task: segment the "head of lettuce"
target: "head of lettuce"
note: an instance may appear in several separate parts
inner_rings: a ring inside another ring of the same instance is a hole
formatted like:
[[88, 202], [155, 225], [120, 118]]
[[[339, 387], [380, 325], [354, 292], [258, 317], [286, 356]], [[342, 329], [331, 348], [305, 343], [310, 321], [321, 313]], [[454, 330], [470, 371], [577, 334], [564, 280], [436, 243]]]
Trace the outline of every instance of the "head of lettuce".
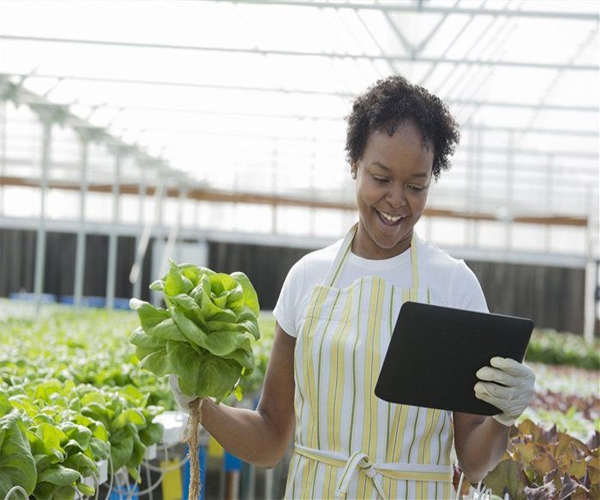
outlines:
[[237, 272], [231, 274], [217, 273], [209, 269], [189, 264], [177, 264], [171, 261], [167, 274], [149, 287], [153, 290], [162, 292], [166, 308], [156, 307], [147, 302], [131, 298], [130, 307], [138, 312], [140, 324], [131, 334], [130, 341], [136, 348], [135, 354], [141, 361], [141, 366], [158, 376], [172, 374], [176, 376], [181, 390], [186, 394], [201, 398], [212, 397], [218, 402], [232, 393], [241, 398], [240, 378], [251, 374], [254, 367], [252, 341], [259, 338], [258, 316], [260, 311], [257, 293], [245, 273]]

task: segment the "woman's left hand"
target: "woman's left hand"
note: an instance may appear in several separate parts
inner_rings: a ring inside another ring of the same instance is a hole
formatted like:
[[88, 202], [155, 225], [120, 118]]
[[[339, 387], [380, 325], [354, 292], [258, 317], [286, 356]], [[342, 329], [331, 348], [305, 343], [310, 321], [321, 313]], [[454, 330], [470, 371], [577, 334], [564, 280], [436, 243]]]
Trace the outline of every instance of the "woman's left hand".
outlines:
[[476, 397], [493, 405], [503, 412], [492, 417], [505, 426], [512, 426], [518, 418], [529, 405], [533, 397], [535, 389], [535, 374], [529, 367], [510, 358], [495, 357], [490, 360], [491, 366], [487, 366], [478, 370], [476, 374], [479, 380], [474, 387]]

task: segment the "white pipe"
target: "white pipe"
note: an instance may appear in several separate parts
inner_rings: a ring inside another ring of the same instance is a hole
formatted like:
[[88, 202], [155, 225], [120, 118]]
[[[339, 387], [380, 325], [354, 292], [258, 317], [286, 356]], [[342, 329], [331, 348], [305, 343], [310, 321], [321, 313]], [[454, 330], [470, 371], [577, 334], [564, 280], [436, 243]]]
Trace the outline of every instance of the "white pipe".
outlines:
[[268, 498], [272, 498], [273, 491], [274, 475], [274, 470], [271, 468], [265, 470], [265, 498], [270, 499]]
[[42, 120], [43, 132], [42, 161], [41, 165], [42, 171], [41, 190], [41, 199], [40, 216], [37, 230], [36, 243], [36, 255], [34, 281], [34, 291], [36, 307], [40, 307], [44, 284], [46, 244], [46, 234], [45, 219], [46, 203], [51, 150], [51, 134], [52, 124], [50, 120]]
[[[0, 177], [3, 177], [6, 173], [6, 147], [7, 139], [6, 141], [7, 133], [7, 105], [5, 100], [0, 105], [0, 144]], [[6, 187], [0, 186], [0, 218], [4, 213], [4, 203]]]
[[115, 168], [112, 191], [113, 201], [113, 221], [109, 236], [108, 259], [107, 272], [106, 295], [106, 306], [109, 310], [114, 308], [114, 304], [116, 280], [117, 248], [118, 241], [117, 226], [120, 220], [119, 203], [119, 192], [121, 165], [121, 150], [117, 148], [115, 154]]
[[86, 213], [85, 208], [86, 204], [87, 184], [88, 155], [89, 147], [89, 142], [87, 138], [81, 137], [82, 154], [81, 163], [81, 177], [80, 200], [80, 216], [79, 227], [77, 235], [74, 285], [74, 305], [77, 307], [81, 306], [83, 295], [83, 290], [85, 275], [86, 245], [86, 233], [85, 222]]
[[595, 202], [592, 190], [590, 186], [589, 193], [589, 200], [588, 204], [590, 208], [588, 219], [587, 238], [587, 260], [585, 270], [584, 320], [584, 330], [583, 332], [586, 343], [592, 344], [594, 340], [594, 333], [596, 324], [598, 317], [598, 304], [596, 298], [596, 291], [599, 284], [599, 278], [598, 274], [600, 261], [599, 260], [599, 246], [598, 222], [599, 218], [597, 202]]
[[162, 203], [164, 195], [164, 183], [159, 179], [158, 185], [155, 191], [154, 198], [155, 209], [153, 219], [145, 223], [137, 248], [136, 258], [131, 270], [129, 278], [131, 283], [136, 283], [139, 277], [141, 271], [141, 267], [143, 263], [143, 259], [147, 249], [152, 231], [153, 225], [159, 222], [161, 217]]
[[[138, 211], [138, 223], [140, 228], [144, 228], [144, 213], [146, 194], [146, 188], [145, 175], [140, 175], [140, 181], [138, 195], [138, 200], [139, 204]], [[132, 280], [132, 276], [130, 273], [130, 281], [133, 285], [132, 293], [134, 297], [141, 298], [141, 286], [142, 280], [140, 277], [140, 269], [136, 269], [136, 273], [135, 280]], [[143, 230], [137, 234], [135, 240], [135, 245], [137, 249], [141, 242]]]
[[159, 275], [160, 276], [164, 275], [167, 271], [169, 258], [178, 259], [173, 254], [182, 219], [184, 215], [183, 210], [184, 203], [187, 196], [187, 189], [181, 187], [178, 202], [177, 222], [171, 227], [163, 253]]

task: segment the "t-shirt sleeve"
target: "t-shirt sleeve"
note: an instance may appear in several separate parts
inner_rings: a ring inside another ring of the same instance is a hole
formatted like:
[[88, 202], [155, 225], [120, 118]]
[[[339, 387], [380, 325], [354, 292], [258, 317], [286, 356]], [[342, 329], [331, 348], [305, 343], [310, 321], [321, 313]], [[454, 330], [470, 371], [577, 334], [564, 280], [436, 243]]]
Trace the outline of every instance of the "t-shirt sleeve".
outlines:
[[274, 309], [273, 314], [280, 327], [289, 335], [296, 338], [298, 335], [296, 324], [296, 313], [298, 309], [298, 302], [302, 294], [304, 283], [304, 261], [302, 258], [291, 268], [283, 284], [278, 300]]
[[484, 293], [476, 276], [463, 260], [459, 260], [452, 274], [448, 291], [448, 304], [453, 307], [478, 312], [489, 312]]

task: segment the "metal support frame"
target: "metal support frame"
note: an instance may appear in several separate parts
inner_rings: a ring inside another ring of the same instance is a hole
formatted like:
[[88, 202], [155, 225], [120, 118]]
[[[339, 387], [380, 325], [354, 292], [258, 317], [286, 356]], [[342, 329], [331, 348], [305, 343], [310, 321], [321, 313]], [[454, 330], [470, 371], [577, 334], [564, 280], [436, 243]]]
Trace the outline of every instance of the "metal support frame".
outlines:
[[[554, 201], [554, 156], [551, 154], [547, 155], [546, 180], [546, 202], [547, 206], [551, 206]], [[549, 252], [551, 247], [552, 235], [552, 227], [547, 225], [544, 229], [544, 251]]]
[[594, 339], [595, 328], [599, 318], [600, 282], [599, 270], [600, 270], [600, 253], [599, 243], [600, 235], [599, 218], [600, 220], [598, 201], [593, 199], [590, 195], [590, 213], [588, 218], [587, 239], [587, 251], [585, 271], [584, 319], [584, 337], [586, 341], [591, 344]]
[[[36, 78], [45, 79], [58, 79], [89, 82], [128, 84], [135, 85], [166, 86], [212, 90], [222, 90], [245, 91], [265, 93], [283, 93], [287, 95], [297, 94], [302, 95], [329, 96], [350, 100], [356, 95], [350, 92], [294, 88], [285, 89], [234, 84], [210, 84], [163, 80], [153, 80], [131, 79], [104, 77], [88, 77], [81, 75], [64, 75], [44, 73], [36, 73]], [[577, 104], [546, 104], [503, 101], [485, 101], [478, 99], [467, 99], [449, 98], [444, 101], [450, 106], [468, 106], [525, 109], [536, 109], [541, 107], [546, 110], [561, 111], [571, 111], [595, 113], [599, 111], [597, 106], [589, 106]], [[0, 79], [12, 76], [20, 78], [28, 76], [27, 74], [19, 73], [0, 73]], [[128, 109], [137, 109], [133, 107], [127, 106]]]
[[[138, 252], [141, 247], [145, 232], [145, 227], [144, 214], [146, 195], [146, 175], [142, 174], [140, 177], [140, 183], [138, 189], [138, 231], [135, 238], [135, 244], [136, 252]], [[138, 261], [137, 253], [136, 254], [134, 267], [132, 267], [130, 275], [130, 281], [133, 285], [133, 296], [139, 298], [141, 297], [141, 290], [143, 263], [143, 258]], [[139, 163], [140, 170], [143, 170], [143, 164]]]
[[[274, 144], [272, 152], [271, 166], [272, 170], [271, 181], [271, 192], [273, 196], [277, 196], [278, 172], [278, 163], [277, 165], [278, 149], [277, 144]], [[278, 204], [274, 203], [272, 206], [272, 234], [278, 234]]]
[[74, 304], [77, 308], [82, 305], [85, 274], [86, 248], [86, 240], [87, 236], [86, 227], [86, 202], [88, 186], [88, 182], [87, 175], [89, 163], [89, 142], [88, 138], [81, 136], [81, 173], [80, 184], [79, 223], [77, 235], [76, 246], [74, 286]]
[[514, 150], [515, 140], [514, 134], [512, 131], [508, 136], [506, 172], [506, 190], [505, 197], [506, 203], [505, 226], [505, 246], [508, 251], [512, 250], [513, 244], [513, 224], [514, 216], [512, 213], [511, 208], [514, 204], [514, 196], [515, 154]]
[[107, 273], [106, 290], [106, 306], [109, 310], [114, 308], [116, 276], [118, 241], [117, 227], [120, 220], [120, 199], [119, 192], [121, 172], [122, 150], [117, 147], [114, 152], [114, 167], [113, 188], [112, 193], [113, 209], [112, 218], [113, 222], [109, 236]]
[[179, 232], [184, 214], [184, 205], [187, 198], [187, 188], [185, 185], [181, 185], [179, 189], [179, 196], [177, 202], [177, 217], [175, 223], [170, 228], [162, 257], [159, 275], [161, 276], [167, 272], [169, 258], [178, 261], [180, 259], [178, 254], [176, 245]]
[[[159, 177], [157, 188], [155, 190], [153, 198], [154, 204], [154, 213], [151, 219], [143, 222], [143, 228], [137, 243], [136, 254], [135, 260], [129, 275], [130, 282], [135, 285], [137, 281], [139, 281], [143, 264], [143, 260], [147, 250], [152, 232], [155, 225], [161, 226], [162, 214], [162, 206], [165, 194], [164, 184]], [[140, 212], [140, 217], [142, 217], [142, 212]]]
[[[261, 55], [268, 56], [313, 57], [361, 61], [385, 61], [390, 63], [409, 62], [416, 62], [411, 56], [379, 54], [375, 55], [360, 53], [353, 54], [317, 51], [298, 51], [275, 49], [241, 48], [229, 48], [209, 46], [195, 46], [149, 43], [144, 43], [81, 39], [69, 39], [53, 37], [41, 37], [6, 35], [0, 35], [0, 39], [15, 40], [27, 42], [76, 44], [102, 46], [137, 48], [184, 50], [224, 53]], [[435, 57], [419, 57], [418, 62], [423, 63], [445, 63], [460, 66], [497, 66], [519, 68], [557, 69], [568, 69], [574, 71], [584, 71], [598, 72], [598, 66], [593, 64], [580, 64], [576, 65], [538, 62], [534, 61], [511, 61], [484, 59], [447, 58], [441, 60]]]
[[34, 291], [36, 307], [41, 305], [44, 286], [45, 265], [46, 243], [46, 205], [48, 180], [51, 157], [52, 121], [48, 118], [42, 118], [42, 124], [43, 130], [41, 168], [41, 180], [40, 193], [41, 199], [40, 214], [36, 237], [36, 250], [34, 280]]
[[425, 4], [421, 2], [404, 2], [398, 3], [390, 2], [386, 3], [382, 2], [369, 3], [365, 2], [353, 2], [347, 3], [311, 0], [231, 0], [236, 4], [274, 5], [316, 8], [352, 9], [357, 10], [373, 10], [385, 12], [395, 12], [429, 14], [442, 14], [477, 15], [495, 17], [547, 18], [548, 19], [563, 19], [589, 22], [598, 20], [597, 14], [581, 12], [559, 12], [526, 10], [500, 9], [481, 7], [465, 7], [433, 5]]
[[[0, 104], [0, 177], [6, 175], [7, 155], [7, 105], [6, 101], [2, 101]], [[0, 217], [4, 216], [5, 191], [4, 187], [0, 186]]]

